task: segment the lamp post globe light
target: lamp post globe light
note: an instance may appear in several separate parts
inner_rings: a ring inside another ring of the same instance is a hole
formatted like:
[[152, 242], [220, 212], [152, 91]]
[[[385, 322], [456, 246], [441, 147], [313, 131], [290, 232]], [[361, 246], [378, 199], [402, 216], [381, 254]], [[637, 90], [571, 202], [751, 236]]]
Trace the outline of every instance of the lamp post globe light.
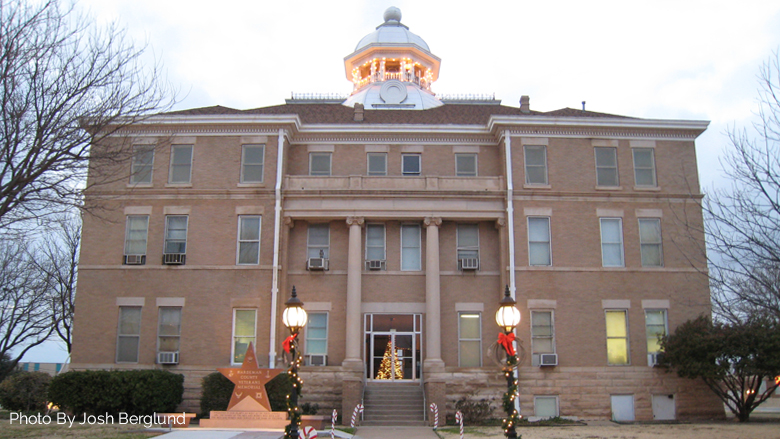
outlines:
[[282, 318], [284, 325], [290, 329], [291, 335], [285, 339], [283, 346], [286, 352], [291, 354], [291, 365], [287, 372], [288, 377], [292, 386], [292, 391], [287, 396], [287, 404], [290, 423], [285, 429], [285, 439], [299, 439], [299, 433], [301, 421], [301, 414], [298, 404], [298, 397], [301, 393], [303, 382], [298, 375], [298, 369], [301, 365], [302, 357], [298, 349], [297, 342], [297, 338], [299, 331], [307, 324], [307, 314], [303, 307], [303, 303], [297, 296], [295, 286], [293, 286], [291, 296], [285, 303], [285, 309], [283, 313]]
[[519, 415], [515, 407], [515, 401], [518, 391], [518, 383], [514, 375], [514, 369], [518, 364], [518, 358], [514, 349], [513, 344], [515, 339], [514, 328], [520, 323], [521, 317], [520, 313], [516, 306], [516, 302], [511, 296], [507, 285], [505, 289], [504, 297], [500, 302], [500, 306], [496, 314], [496, 321], [498, 325], [503, 331], [503, 333], [499, 333], [498, 342], [503, 347], [506, 352], [506, 361], [503, 370], [507, 383], [507, 391], [504, 395], [503, 400], [503, 407], [507, 416], [503, 419], [502, 426], [506, 438], [517, 439], [516, 426], [520, 419]]

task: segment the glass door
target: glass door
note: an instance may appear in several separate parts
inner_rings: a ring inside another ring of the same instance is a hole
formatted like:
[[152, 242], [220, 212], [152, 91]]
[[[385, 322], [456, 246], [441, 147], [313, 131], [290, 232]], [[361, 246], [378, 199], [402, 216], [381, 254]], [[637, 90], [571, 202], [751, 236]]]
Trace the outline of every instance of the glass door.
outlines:
[[366, 315], [366, 354], [367, 378], [376, 381], [384, 381], [415, 380], [419, 379], [420, 365], [420, 335], [419, 324], [421, 319], [419, 315]]

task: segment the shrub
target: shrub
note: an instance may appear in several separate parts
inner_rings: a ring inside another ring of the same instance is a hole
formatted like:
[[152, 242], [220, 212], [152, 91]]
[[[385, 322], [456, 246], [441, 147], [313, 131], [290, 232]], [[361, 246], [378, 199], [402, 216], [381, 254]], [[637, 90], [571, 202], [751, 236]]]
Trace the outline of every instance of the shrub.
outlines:
[[[207, 416], [211, 410], [221, 411], [227, 410], [234, 387], [233, 383], [219, 372], [215, 372], [204, 377], [202, 381], [202, 393], [200, 406], [201, 410], [201, 416]], [[286, 373], [282, 373], [266, 384], [266, 389], [272, 411], [282, 411], [286, 412], [287, 408], [286, 403], [286, 397], [293, 390]], [[314, 413], [319, 408], [312, 406]]]
[[300, 404], [300, 408], [303, 415], [316, 415], [319, 410], [319, 405], [315, 403], [307, 403]]
[[149, 415], [155, 412], [173, 412], [182, 400], [184, 376], [161, 370], [133, 370], [131, 371], [74, 371], [61, 374], [54, 378], [49, 388], [49, 400], [55, 404], [76, 414], [88, 413], [95, 414], [126, 412], [130, 415]]
[[456, 402], [455, 407], [458, 410], [463, 414], [465, 424], [472, 425], [478, 425], [483, 423], [487, 420], [491, 418], [494, 410], [490, 403], [490, 400], [486, 399], [476, 400], [473, 395], [467, 395]]
[[287, 406], [286, 401], [287, 395], [292, 393], [292, 386], [286, 373], [281, 373], [266, 384], [266, 388], [272, 411], [287, 411]]
[[46, 409], [47, 399], [47, 394], [51, 378], [48, 374], [41, 372], [19, 372], [7, 377], [0, 385], [0, 403], [6, 410], [21, 411], [42, 411]]

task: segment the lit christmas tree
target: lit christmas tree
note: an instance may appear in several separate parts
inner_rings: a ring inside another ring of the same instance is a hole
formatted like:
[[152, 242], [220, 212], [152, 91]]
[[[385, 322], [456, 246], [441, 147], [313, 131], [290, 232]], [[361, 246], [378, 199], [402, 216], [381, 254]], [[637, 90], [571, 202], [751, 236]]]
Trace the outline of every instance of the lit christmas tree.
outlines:
[[392, 370], [395, 369], [395, 379], [403, 379], [403, 371], [402, 366], [397, 359], [396, 354], [392, 346], [392, 341], [389, 341], [377, 374], [376, 379], [392, 379]]

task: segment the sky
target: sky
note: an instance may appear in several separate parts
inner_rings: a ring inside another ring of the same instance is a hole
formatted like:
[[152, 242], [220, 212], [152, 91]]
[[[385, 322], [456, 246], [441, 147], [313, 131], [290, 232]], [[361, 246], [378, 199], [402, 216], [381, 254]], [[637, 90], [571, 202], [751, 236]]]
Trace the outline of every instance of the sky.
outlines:
[[[357, 42], [383, 22], [382, 14], [391, 5], [402, 9], [402, 23], [428, 43], [432, 53], [442, 59], [439, 79], [431, 88], [437, 94], [494, 94], [504, 105], [519, 106], [520, 95], [530, 95], [531, 110], [548, 111], [566, 107], [581, 108], [584, 100], [587, 110], [650, 119], [710, 120], [710, 128], [696, 140], [701, 187], [705, 190], [725, 185], [719, 160], [728, 147], [727, 129], [749, 128], [756, 118], [759, 68], [780, 50], [780, 1], [659, 0], [651, 1], [504, 1], [372, 0], [368, 1], [256, 0], [80, 0], [77, 4], [103, 26], [116, 21], [138, 45], [147, 45], [146, 62], [162, 64], [169, 82], [179, 90], [178, 109], [219, 105], [240, 109], [280, 105], [293, 93], [350, 93], [352, 87], [346, 76], [343, 59], [354, 51]], [[57, 346], [50, 344], [27, 354], [25, 361], [62, 361], [68, 356]]]

